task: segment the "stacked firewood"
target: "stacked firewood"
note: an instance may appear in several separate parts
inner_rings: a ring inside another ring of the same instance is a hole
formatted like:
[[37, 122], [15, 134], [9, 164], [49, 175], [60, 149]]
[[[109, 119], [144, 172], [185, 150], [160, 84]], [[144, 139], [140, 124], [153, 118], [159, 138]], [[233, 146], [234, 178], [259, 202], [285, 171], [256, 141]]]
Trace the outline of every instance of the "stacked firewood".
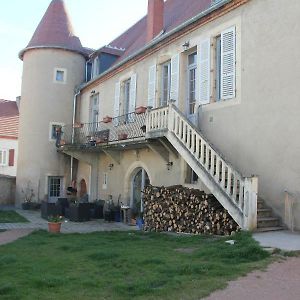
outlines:
[[161, 187], [147, 186], [144, 190], [144, 229], [147, 231], [154, 231], [163, 232], [161, 231], [201, 234], [229, 235], [233, 232], [238, 232], [240, 228], [228, 213], [221, 205], [214, 196], [198, 190], [186, 188], [182, 186], [178, 185], [169, 187]]

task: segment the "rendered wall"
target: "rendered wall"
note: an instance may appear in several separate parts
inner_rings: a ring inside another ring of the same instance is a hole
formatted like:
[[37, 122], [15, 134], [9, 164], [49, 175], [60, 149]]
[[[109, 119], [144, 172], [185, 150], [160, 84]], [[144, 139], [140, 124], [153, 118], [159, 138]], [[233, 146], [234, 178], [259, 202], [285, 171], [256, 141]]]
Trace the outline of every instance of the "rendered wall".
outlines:
[[11, 205], [15, 203], [15, 196], [16, 182], [16, 178], [14, 177], [2, 175], [0, 175], [0, 205]]
[[[71, 159], [66, 155], [58, 154], [55, 145], [55, 141], [49, 139], [49, 134], [50, 122], [55, 122], [67, 124], [72, 124], [72, 113], [73, 99], [75, 86], [83, 82], [84, 78], [85, 60], [81, 55], [67, 51], [56, 49], [38, 49], [25, 52], [23, 61], [22, 98], [20, 110], [19, 156], [18, 160], [17, 183], [17, 204], [22, 203], [22, 198], [21, 189], [29, 183], [34, 190], [35, 200], [41, 200], [47, 197], [47, 176], [60, 176], [64, 177], [64, 185], [68, 185], [70, 181], [68, 177], [70, 172], [68, 165]], [[58, 83], [54, 82], [54, 68], [64, 68], [67, 72], [66, 83]]]

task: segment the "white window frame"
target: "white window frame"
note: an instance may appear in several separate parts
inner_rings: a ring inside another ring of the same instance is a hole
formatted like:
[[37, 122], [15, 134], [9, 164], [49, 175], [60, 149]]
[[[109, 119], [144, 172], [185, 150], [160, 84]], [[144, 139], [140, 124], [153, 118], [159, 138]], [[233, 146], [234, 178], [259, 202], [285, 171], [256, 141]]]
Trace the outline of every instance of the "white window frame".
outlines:
[[[161, 90], [160, 101], [159, 105], [162, 106], [160, 107], [168, 105], [169, 102], [171, 97], [171, 60], [169, 60], [161, 64]], [[167, 66], [168, 70], [168, 81], [167, 92], [167, 96], [166, 103], [164, 103], [164, 100], [166, 99], [163, 99], [164, 95], [165, 84], [164, 83], [164, 71]]]
[[108, 173], [104, 172], [106, 173], [103, 173], [103, 180], [102, 189], [105, 190], [107, 189], [108, 183]]
[[54, 142], [52, 141], [56, 141], [56, 139], [53, 139], [52, 136], [52, 129], [54, 125], [57, 125], [62, 127], [66, 124], [59, 122], [50, 122], [49, 127], [49, 141]]
[[[54, 74], [53, 81], [54, 83], [65, 84], [66, 84], [67, 80], [67, 69], [63, 68], [55, 68], [54, 70]], [[57, 73], [59, 72], [63, 72], [63, 80], [57, 80]]]
[[[197, 85], [197, 76], [198, 68], [197, 63], [198, 55], [197, 51], [192, 51], [187, 57], [187, 96], [186, 107], [187, 115], [190, 116], [195, 114], [197, 110]], [[195, 83], [194, 90], [194, 112], [191, 113], [190, 107], [192, 103], [190, 101], [190, 91], [191, 93], [190, 86], [190, 80], [191, 80], [190, 76], [191, 72], [194, 72], [194, 79]], [[194, 63], [192, 64], [189, 63], [189, 57], [193, 55], [195, 55], [196, 58]]]
[[0, 152], [2, 152], [2, 158], [0, 162], [0, 166], [8, 166], [8, 162], [9, 158], [8, 157], [9, 151], [6, 149], [0, 149]]

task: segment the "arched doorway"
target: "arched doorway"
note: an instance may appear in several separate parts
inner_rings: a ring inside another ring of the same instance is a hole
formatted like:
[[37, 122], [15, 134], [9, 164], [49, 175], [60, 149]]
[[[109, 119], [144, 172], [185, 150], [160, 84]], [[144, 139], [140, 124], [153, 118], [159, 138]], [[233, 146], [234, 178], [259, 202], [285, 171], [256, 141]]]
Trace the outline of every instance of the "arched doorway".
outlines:
[[82, 179], [80, 182], [80, 190], [79, 194], [81, 198], [82, 197], [87, 194], [87, 187], [85, 179]]
[[147, 172], [142, 168], [137, 168], [133, 173], [131, 184], [131, 197], [130, 206], [134, 214], [138, 214], [143, 211], [142, 191], [146, 186], [150, 184], [150, 181]]

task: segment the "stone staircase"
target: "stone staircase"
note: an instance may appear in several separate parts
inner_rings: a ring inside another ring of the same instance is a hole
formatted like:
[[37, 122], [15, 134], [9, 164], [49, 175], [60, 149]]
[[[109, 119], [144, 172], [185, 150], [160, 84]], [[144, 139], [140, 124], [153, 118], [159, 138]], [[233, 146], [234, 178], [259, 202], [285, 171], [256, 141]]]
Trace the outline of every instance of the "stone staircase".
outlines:
[[281, 224], [280, 219], [274, 215], [273, 210], [266, 205], [263, 199], [259, 198], [258, 197], [257, 204], [257, 227], [256, 232], [275, 231], [279, 230], [283, 230], [285, 229]]

